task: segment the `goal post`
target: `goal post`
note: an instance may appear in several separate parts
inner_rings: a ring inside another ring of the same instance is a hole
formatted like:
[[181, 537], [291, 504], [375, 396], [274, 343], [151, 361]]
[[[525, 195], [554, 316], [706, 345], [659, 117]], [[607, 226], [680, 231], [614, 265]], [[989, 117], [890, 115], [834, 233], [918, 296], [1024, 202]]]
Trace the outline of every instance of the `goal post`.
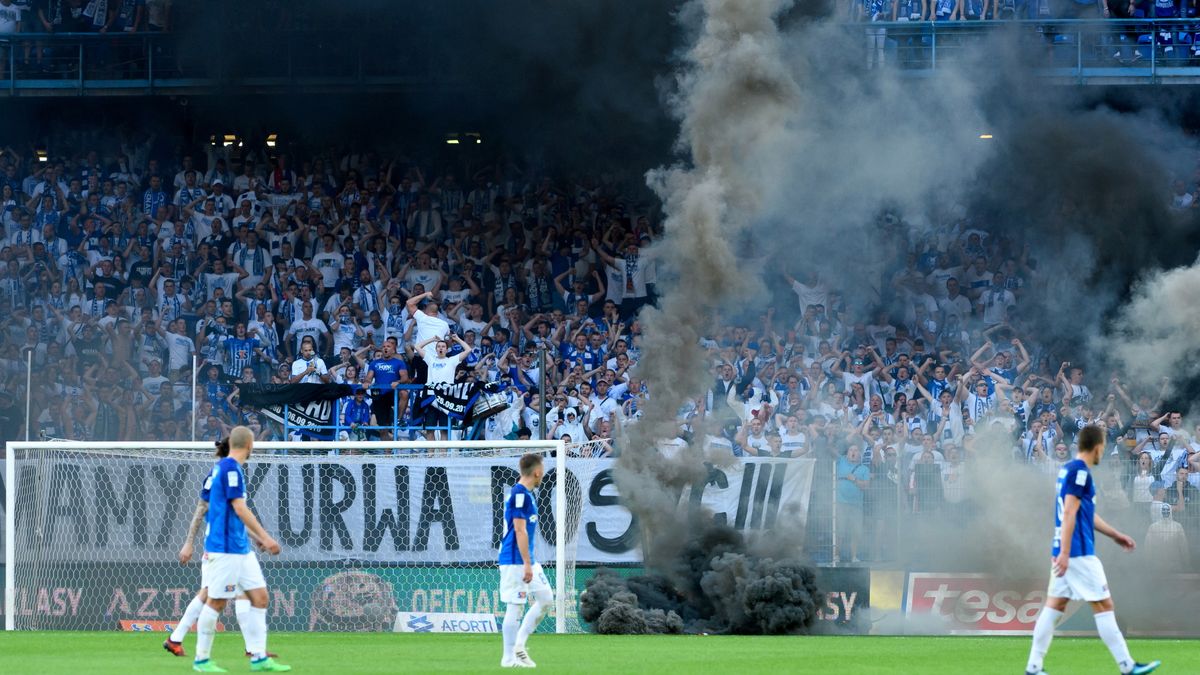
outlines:
[[[400, 612], [413, 611], [495, 615], [497, 519], [502, 523], [504, 494], [516, 480], [517, 459], [526, 452], [544, 453], [548, 482], [539, 493], [539, 540], [554, 548], [554, 632], [579, 631], [576, 609], [575, 556], [582, 496], [568, 468], [572, 461], [562, 441], [458, 441], [256, 442], [246, 470], [250, 504], [285, 550], [278, 556], [259, 555], [274, 602], [293, 613], [284, 630], [401, 630]], [[118, 629], [123, 619], [140, 626], [178, 619], [176, 611], [199, 586], [200, 541], [192, 564], [183, 567], [176, 559], [204, 477], [215, 461], [211, 442], [7, 442], [4, 475], [4, 629]]]

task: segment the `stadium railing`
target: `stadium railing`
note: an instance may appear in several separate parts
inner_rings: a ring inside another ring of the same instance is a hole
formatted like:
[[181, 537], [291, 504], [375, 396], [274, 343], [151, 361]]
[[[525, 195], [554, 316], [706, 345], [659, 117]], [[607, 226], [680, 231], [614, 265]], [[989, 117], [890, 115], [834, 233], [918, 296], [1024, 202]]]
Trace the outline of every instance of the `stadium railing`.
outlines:
[[[1020, 52], [1013, 55], [1038, 74], [1072, 84], [1141, 84], [1165, 82], [1182, 84], [1200, 80], [1200, 18], [1189, 19], [1029, 20], [998, 21], [882, 22], [847, 24], [846, 31], [860, 36], [853, 43], [859, 45], [866, 64], [868, 44], [881, 30], [885, 36], [884, 60], [905, 75], [918, 78], [961, 65], [972, 50], [1002, 32], [1014, 34]], [[996, 68], [1007, 68], [1013, 63], [1006, 58], [991, 63]]]
[[238, 87], [260, 90], [286, 90], [300, 85], [325, 91], [358, 90], [374, 87], [402, 88], [444, 82], [446, 75], [436, 66], [443, 53], [431, 36], [418, 33], [398, 41], [394, 34], [368, 28], [360, 31], [273, 31], [252, 34], [214, 33], [210, 42], [199, 43], [195, 36], [156, 32], [122, 33], [20, 33], [0, 35], [0, 96], [129, 93], [158, 93]]
[[[414, 416], [417, 399], [424, 388], [421, 384], [409, 384], [383, 390], [368, 389], [370, 396], [390, 396], [392, 400], [392, 420], [376, 420], [378, 424], [357, 425], [351, 426], [344, 423], [347, 403], [353, 396], [333, 401], [333, 410], [332, 425], [306, 425], [300, 426], [284, 423], [283, 428], [285, 438], [291, 438], [293, 434], [303, 430], [330, 437], [335, 440], [343, 437], [343, 433], [351, 440], [370, 440], [381, 432], [390, 432], [395, 440], [413, 440], [410, 436], [420, 431], [435, 431], [445, 433], [461, 430], [450, 421], [442, 424], [430, 424]], [[402, 409], [400, 404], [402, 394], [407, 394], [407, 405]], [[290, 406], [284, 406], [284, 418], [290, 420], [289, 410]]]

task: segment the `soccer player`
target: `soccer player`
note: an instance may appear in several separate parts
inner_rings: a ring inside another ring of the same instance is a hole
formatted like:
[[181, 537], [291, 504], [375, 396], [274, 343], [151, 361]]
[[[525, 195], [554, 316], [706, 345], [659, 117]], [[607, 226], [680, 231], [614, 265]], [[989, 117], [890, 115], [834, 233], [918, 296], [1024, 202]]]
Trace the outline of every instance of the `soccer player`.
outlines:
[[1105, 449], [1106, 434], [1099, 426], [1088, 425], [1079, 432], [1077, 457], [1062, 467], [1057, 477], [1056, 529], [1052, 546], [1053, 568], [1045, 605], [1035, 624], [1031, 651], [1025, 675], [1043, 675], [1042, 664], [1052, 639], [1055, 625], [1072, 599], [1090, 602], [1099, 635], [1115, 659], [1122, 675], [1140, 675], [1154, 671], [1162, 662], [1138, 663], [1133, 660], [1115, 618], [1114, 607], [1103, 568], [1095, 552], [1095, 530], [1109, 537], [1125, 550], [1133, 551], [1135, 540], [1113, 528], [1095, 513], [1095, 486], [1089, 467], [1099, 465]]
[[[205, 562], [202, 566], [202, 583], [199, 591], [190, 602], [171, 635], [162, 645], [165, 650], [178, 657], [187, 656], [182, 643], [188, 632], [195, 623], [208, 599], [207, 590], [204, 584], [207, 566]], [[211, 483], [206, 477], [197, 506], [190, 524], [185, 542], [178, 555], [179, 562], [186, 565], [193, 557], [193, 543], [208, 510], [208, 501]], [[246, 656], [251, 658], [250, 643], [246, 629], [249, 624], [250, 601], [243, 592], [235, 599], [235, 613], [246, 643]], [[224, 438], [216, 443], [216, 457], [221, 458], [227, 457], [229, 453], [229, 438]], [[268, 653], [273, 658], [274, 654]]]
[[291, 667], [275, 662], [266, 652], [266, 607], [268, 599], [266, 585], [257, 557], [251, 550], [248, 532], [271, 554], [279, 554], [280, 546], [264, 529], [246, 503], [245, 478], [242, 467], [252, 452], [253, 432], [244, 425], [232, 428], [229, 438], [229, 456], [222, 458], [213, 468], [206, 486], [209, 490], [209, 507], [206, 514], [207, 534], [205, 541], [206, 561], [204, 585], [208, 592], [208, 599], [199, 616], [196, 656], [192, 669], [198, 672], [227, 672], [209, 659], [218, 618], [228, 599], [236, 596], [241, 588], [252, 604], [245, 627], [251, 653], [251, 672], [277, 672], [290, 671]]
[[[538, 515], [532, 490], [538, 487], [544, 475], [543, 460], [538, 454], [525, 454], [519, 461], [520, 478], [504, 504], [505, 531], [499, 554], [500, 584], [500, 600], [507, 604], [503, 626], [504, 650], [501, 667], [536, 668], [529, 656], [526, 646], [527, 639], [536, 628], [544, 613], [553, 604], [553, 596], [547, 579], [534, 554]], [[522, 619], [522, 611], [530, 595], [534, 602]]]

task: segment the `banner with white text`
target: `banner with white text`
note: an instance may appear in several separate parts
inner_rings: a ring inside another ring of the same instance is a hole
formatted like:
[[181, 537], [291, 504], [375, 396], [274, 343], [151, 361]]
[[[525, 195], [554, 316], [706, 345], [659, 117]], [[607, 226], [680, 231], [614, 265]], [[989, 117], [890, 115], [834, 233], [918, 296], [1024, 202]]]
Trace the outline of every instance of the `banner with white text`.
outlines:
[[[255, 456], [245, 469], [251, 507], [283, 547], [279, 562], [357, 561], [450, 566], [493, 563], [503, 530], [503, 504], [508, 490], [518, 479], [515, 461], [490, 458], [408, 458], [400, 456]], [[175, 457], [52, 451], [16, 460], [16, 486], [0, 485], [0, 492], [16, 489], [16, 561], [71, 563], [170, 561], [178, 550], [212, 460], [191, 454]], [[553, 458], [548, 460], [546, 478], [537, 494], [540, 524], [535, 556], [544, 561], [554, 560], [553, 536], [558, 518], [565, 518], [568, 541], [575, 545], [575, 559], [582, 563], [632, 563], [641, 561], [636, 523], [617, 495], [611, 459], [571, 459], [566, 472], [568, 507], [565, 515], [554, 512], [554, 484], [560, 477]], [[704, 509], [743, 532], [767, 531], [785, 520], [790, 528], [805, 528], [814, 460], [754, 458], [728, 467], [710, 466], [706, 482], [686, 488], [679, 497], [680, 511]]]

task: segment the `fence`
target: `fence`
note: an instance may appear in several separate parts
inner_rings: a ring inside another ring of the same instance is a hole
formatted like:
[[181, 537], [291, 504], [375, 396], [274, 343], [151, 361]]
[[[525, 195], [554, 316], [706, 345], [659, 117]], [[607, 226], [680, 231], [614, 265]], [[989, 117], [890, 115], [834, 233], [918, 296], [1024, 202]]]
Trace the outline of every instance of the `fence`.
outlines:
[[207, 40], [167, 33], [55, 34], [23, 33], [0, 37], [0, 95], [149, 94], [204, 89], [224, 91], [233, 86], [257, 90], [290, 89], [301, 85], [307, 90], [359, 90], [376, 86], [395, 88], [425, 86], [444, 81], [444, 51], [431, 36], [419, 31], [398, 41], [392, 33], [366, 29], [359, 31], [267, 31], [251, 34], [217, 31]]
[[[901, 446], [898, 456], [868, 457], [854, 478], [866, 477], [864, 486], [853, 485], [846, 464], [833, 457], [819, 458], [811, 500], [806, 549], [816, 562], [827, 565], [868, 564], [878, 567], [972, 572], [986, 565], [990, 555], [1009, 555], [1026, 561], [1049, 555], [1054, 513], [1054, 486], [1062, 461], [1025, 464], [1008, 457], [982, 457], [954, 447], [927, 457], [922, 453], [905, 453]], [[1169, 480], [1137, 475], [1136, 463], [1118, 448], [1091, 472], [1096, 483], [1098, 508], [1107, 522], [1135, 539], [1141, 548], [1137, 556], [1147, 568], [1164, 574], [1191, 571], [1200, 559], [1200, 490], [1169, 469], [1161, 474]]]
[[1004, 55], [1003, 63], [1010, 66], [1013, 60], [1023, 62], [1035, 73], [1067, 83], [1106, 84], [1188, 83], [1200, 80], [1200, 21], [1192, 19], [1145, 19], [1096, 21], [1074, 20], [1001, 21], [879, 22], [846, 26], [848, 35], [859, 34], [864, 64], [880, 33], [885, 37], [883, 52], [884, 61], [910, 77], [924, 77], [960, 64], [998, 34], [1013, 37], [1020, 50]]
[[[390, 420], [375, 420], [377, 424], [346, 424], [346, 411], [352, 396], [333, 401], [332, 425], [315, 427], [308, 425], [296, 426], [288, 422], [284, 422], [284, 437], [291, 438], [302, 431], [314, 431], [322, 435], [332, 435], [334, 440], [343, 438], [344, 433], [349, 440], [369, 440], [383, 432], [390, 434], [395, 440], [415, 440], [415, 435], [421, 431], [432, 431], [446, 438], [452, 438], [451, 432], [462, 432], [462, 439], [476, 439], [480, 437], [481, 424], [477, 424], [470, 429], [461, 429], [452, 424], [445, 416], [435, 419], [422, 420], [415, 416], [419, 396], [424, 389], [423, 385], [398, 385], [394, 388], [368, 390], [370, 397], [390, 397], [392, 415]], [[289, 406], [284, 406], [284, 420], [290, 420]]]

